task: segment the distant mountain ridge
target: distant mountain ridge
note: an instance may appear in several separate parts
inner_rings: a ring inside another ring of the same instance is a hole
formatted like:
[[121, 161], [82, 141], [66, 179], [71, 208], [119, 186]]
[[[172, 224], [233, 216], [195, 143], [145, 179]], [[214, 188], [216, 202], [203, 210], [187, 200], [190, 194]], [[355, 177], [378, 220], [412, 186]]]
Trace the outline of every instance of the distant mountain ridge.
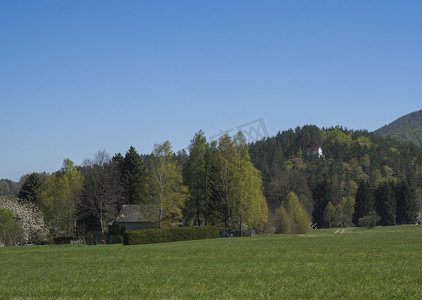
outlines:
[[374, 131], [374, 133], [385, 136], [390, 136], [400, 141], [413, 142], [421, 147], [422, 147], [422, 110], [418, 110], [420, 111], [413, 112], [399, 118], [391, 123], [380, 128]]

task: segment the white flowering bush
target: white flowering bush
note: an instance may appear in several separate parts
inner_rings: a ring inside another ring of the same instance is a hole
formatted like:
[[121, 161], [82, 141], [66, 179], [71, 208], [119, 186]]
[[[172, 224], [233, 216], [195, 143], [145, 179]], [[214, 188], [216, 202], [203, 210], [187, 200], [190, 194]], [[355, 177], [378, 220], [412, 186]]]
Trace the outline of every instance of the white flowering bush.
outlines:
[[30, 243], [38, 241], [43, 240], [47, 237], [49, 231], [47, 226], [44, 221], [44, 217], [42, 213], [36, 205], [32, 203], [23, 201], [17, 201], [16, 199], [4, 198], [0, 200], [0, 208], [6, 209], [11, 211], [16, 221], [21, 227], [23, 231], [23, 238], [26, 243]]

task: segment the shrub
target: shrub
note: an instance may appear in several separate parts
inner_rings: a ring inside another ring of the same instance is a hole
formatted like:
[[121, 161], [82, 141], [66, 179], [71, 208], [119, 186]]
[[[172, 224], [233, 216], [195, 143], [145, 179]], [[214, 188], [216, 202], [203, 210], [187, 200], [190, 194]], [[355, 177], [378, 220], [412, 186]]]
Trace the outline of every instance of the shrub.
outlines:
[[106, 242], [106, 238], [105, 234], [100, 231], [94, 231], [92, 232], [88, 232], [85, 237], [85, 240], [86, 244], [91, 245], [101, 244]]
[[217, 227], [213, 226], [196, 226], [192, 227], [178, 227], [162, 229], [131, 230], [126, 231], [124, 238], [124, 244], [129, 245], [142, 244], [159, 243], [192, 240], [205, 239], [218, 238], [219, 234]]
[[111, 244], [121, 244], [123, 241], [124, 234], [125, 230], [126, 230], [124, 226], [123, 226], [120, 228], [117, 222], [112, 222], [114, 223], [110, 226], [109, 227], [108, 233], [106, 235], [106, 243]]
[[371, 211], [368, 215], [361, 218], [359, 218], [358, 223], [361, 227], [365, 227], [370, 228], [374, 227], [380, 220], [381, 219], [380, 216], [377, 215], [375, 211]]
[[13, 213], [11, 210], [4, 209], [0, 208], [0, 243], [2, 243], [6, 246], [10, 246], [23, 243], [24, 241], [23, 230], [18, 222], [15, 221]]

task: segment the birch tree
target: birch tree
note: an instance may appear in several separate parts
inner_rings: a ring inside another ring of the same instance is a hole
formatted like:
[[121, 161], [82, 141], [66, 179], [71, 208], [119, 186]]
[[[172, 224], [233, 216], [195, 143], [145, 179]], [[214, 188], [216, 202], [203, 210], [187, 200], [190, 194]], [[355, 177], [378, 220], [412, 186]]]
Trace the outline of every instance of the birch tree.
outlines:
[[46, 180], [41, 187], [41, 207], [47, 219], [51, 225], [52, 232], [57, 235], [60, 234], [73, 235], [74, 233], [76, 218], [76, 212], [80, 199], [83, 181], [83, 177], [74, 164], [70, 159], [65, 159], [61, 170], [55, 173]]
[[235, 226], [239, 228], [241, 234], [243, 225], [248, 225], [252, 228], [260, 228], [267, 220], [267, 206], [265, 198], [263, 194], [262, 183], [260, 172], [254, 167], [250, 160], [248, 149], [243, 135], [240, 133], [233, 139], [227, 135], [222, 136], [219, 141], [218, 148], [218, 156], [214, 182], [217, 200], [223, 204], [224, 226], [226, 230], [230, 230]]
[[182, 218], [182, 210], [189, 194], [188, 191], [188, 187], [183, 184], [182, 168], [177, 165], [169, 140], [163, 143], [155, 145], [153, 153], [151, 154], [150, 169], [150, 196], [158, 208], [160, 229], [164, 226], [172, 226], [172, 224]]

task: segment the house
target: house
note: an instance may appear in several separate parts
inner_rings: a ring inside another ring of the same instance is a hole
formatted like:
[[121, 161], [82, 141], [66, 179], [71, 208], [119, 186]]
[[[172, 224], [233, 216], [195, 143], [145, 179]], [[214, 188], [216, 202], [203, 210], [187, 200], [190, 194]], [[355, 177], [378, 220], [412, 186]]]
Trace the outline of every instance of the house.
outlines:
[[312, 153], [314, 155], [318, 155], [318, 157], [322, 157], [323, 155], [322, 149], [321, 146], [317, 145], [316, 146], [306, 149], [305, 153], [308, 155], [310, 155]]
[[127, 230], [137, 230], [153, 228], [158, 228], [159, 224], [158, 220], [159, 220], [158, 208], [153, 205], [123, 205], [123, 206], [118, 215], [116, 221], [120, 227], [124, 225]]

